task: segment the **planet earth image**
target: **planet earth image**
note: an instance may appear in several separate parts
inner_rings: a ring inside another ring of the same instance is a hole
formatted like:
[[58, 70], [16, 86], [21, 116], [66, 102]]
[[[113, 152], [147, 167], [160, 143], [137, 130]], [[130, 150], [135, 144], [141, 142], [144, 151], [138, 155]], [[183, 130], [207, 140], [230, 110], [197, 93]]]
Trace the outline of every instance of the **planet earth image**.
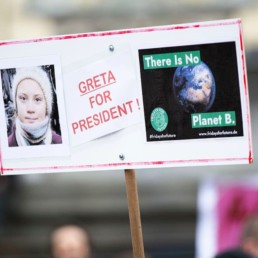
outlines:
[[204, 112], [209, 110], [213, 104], [215, 98], [216, 90], [216, 86], [214, 77], [212, 72], [208, 65], [201, 61], [199, 64], [186, 66], [177, 67], [174, 74], [173, 79], [172, 85], [175, 97], [178, 103], [185, 111], [190, 113], [197, 112]]

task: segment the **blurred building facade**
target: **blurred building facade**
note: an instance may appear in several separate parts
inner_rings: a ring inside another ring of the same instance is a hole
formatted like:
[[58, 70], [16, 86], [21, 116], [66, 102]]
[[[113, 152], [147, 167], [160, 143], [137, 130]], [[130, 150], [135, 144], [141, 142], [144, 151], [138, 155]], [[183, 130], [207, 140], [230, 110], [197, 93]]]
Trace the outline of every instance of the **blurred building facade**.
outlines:
[[[123, 171], [108, 171], [106, 172], [91, 172], [68, 174], [31, 175], [14, 177], [10, 178], [10, 183], [15, 185], [11, 188], [6, 211], [6, 218], [0, 232], [0, 256], [5, 258], [32, 257], [44, 258], [49, 257], [48, 243], [50, 231], [55, 224], [63, 220], [83, 222], [91, 233], [96, 258], [112, 258], [118, 253], [131, 248], [130, 229]], [[197, 0], [172, 1], [166, 0], [157, 1], [151, 0], [138, 1], [134, 0], [129, 1], [113, 0], [109, 1], [99, 0], [54, 0], [12, 0], [0, 2], [0, 40], [35, 38], [53, 35], [68, 34], [151, 26], [233, 18], [241, 18], [243, 22], [244, 39], [246, 50], [253, 132], [254, 152], [256, 151], [256, 137], [255, 133], [258, 123], [256, 110], [258, 93], [256, 85], [258, 80], [258, 35], [254, 28], [258, 21], [258, 4], [256, 0], [230, 0], [226, 1]], [[175, 168], [159, 170], [142, 170], [137, 173], [145, 249], [155, 258], [179, 257], [183, 258], [194, 257], [195, 253], [195, 234], [197, 215], [196, 198], [199, 184], [206, 176], [232, 177], [255, 176], [258, 170], [258, 165], [255, 161], [251, 166], [239, 166], [203, 168]]]
[[1, 23], [0, 36], [1, 40], [30, 38], [41, 37], [59, 34], [65, 34], [82, 33], [94, 31], [112, 30], [139, 27], [152, 26], [203, 21], [233, 18], [241, 18], [243, 22], [245, 40], [246, 48], [256, 48], [258, 39], [253, 26], [258, 23], [257, 13], [258, 7], [257, 1], [253, 0], [233, 0], [227, 1], [201, 0], [185, 0], [177, 3], [166, 0], [162, 0], [158, 2], [152, 0], [136, 1], [138, 0], [125, 1], [113, 0], [109, 1], [99, 0], [95, 1], [91, 0], [77, 0], [73, 1], [63, 0], [47, 1], [33, 0], [12, 0], [8, 2], [4, 1], [0, 3], [1, 11]]

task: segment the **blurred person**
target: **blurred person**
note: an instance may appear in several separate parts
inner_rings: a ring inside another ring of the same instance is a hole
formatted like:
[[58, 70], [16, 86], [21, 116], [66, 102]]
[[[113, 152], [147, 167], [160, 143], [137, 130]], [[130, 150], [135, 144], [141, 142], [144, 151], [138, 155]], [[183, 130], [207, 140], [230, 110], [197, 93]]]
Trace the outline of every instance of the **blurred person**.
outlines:
[[61, 136], [51, 129], [51, 121], [53, 98], [53, 94], [52, 85], [48, 75], [39, 65], [38, 67], [22, 68], [17, 68], [12, 83], [12, 95], [14, 110], [14, 124], [11, 132], [8, 138], [9, 147], [51, 144], [58, 144], [63, 142]]
[[244, 223], [242, 232], [241, 233], [240, 244], [238, 248], [224, 251], [215, 256], [215, 258], [258, 258], [258, 215], [251, 215], [251, 216], [247, 218], [246, 222]]
[[252, 215], [247, 219], [245, 224], [244, 225], [241, 237], [241, 249], [247, 253], [251, 254], [252, 257], [257, 258], [258, 258], [258, 215]]
[[87, 231], [81, 226], [73, 224], [67, 224], [58, 227], [52, 232], [51, 237], [50, 243], [51, 253], [53, 258], [91, 258], [92, 256], [91, 243], [89, 235]]

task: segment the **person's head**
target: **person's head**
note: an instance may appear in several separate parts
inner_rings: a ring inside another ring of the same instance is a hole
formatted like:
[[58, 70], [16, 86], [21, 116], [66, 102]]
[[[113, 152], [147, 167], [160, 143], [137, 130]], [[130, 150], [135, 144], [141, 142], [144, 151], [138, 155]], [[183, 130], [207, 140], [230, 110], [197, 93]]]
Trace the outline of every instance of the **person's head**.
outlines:
[[14, 107], [16, 111], [16, 114], [20, 121], [25, 124], [33, 124], [38, 122], [42, 122], [46, 117], [50, 117], [52, 110], [52, 104], [53, 100], [52, 91], [52, 87], [48, 76], [45, 71], [39, 67], [33, 67], [27, 68], [17, 68], [13, 80], [12, 86]]
[[91, 258], [91, 246], [89, 236], [85, 229], [77, 225], [70, 224], [72, 225], [67, 224], [59, 227], [52, 232], [51, 237], [51, 252], [53, 258]]
[[252, 257], [257, 258], [258, 258], [258, 215], [253, 215], [247, 219], [242, 232], [241, 243], [241, 248], [246, 252], [252, 255]]

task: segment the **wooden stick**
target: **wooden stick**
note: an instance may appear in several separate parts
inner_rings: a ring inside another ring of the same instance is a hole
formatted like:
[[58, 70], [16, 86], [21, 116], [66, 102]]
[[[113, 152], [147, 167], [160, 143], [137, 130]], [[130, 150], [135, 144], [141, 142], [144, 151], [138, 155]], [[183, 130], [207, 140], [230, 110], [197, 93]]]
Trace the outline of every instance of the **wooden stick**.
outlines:
[[135, 171], [136, 170], [130, 169], [125, 169], [125, 173], [126, 185], [128, 203], [129, 215], [130, 223], [131, 235], [133, 251], [133, 257], [136, 258], [145, 258], [142, 231], [141, 221], [140, 214], [139, 202], [137, 186]]

